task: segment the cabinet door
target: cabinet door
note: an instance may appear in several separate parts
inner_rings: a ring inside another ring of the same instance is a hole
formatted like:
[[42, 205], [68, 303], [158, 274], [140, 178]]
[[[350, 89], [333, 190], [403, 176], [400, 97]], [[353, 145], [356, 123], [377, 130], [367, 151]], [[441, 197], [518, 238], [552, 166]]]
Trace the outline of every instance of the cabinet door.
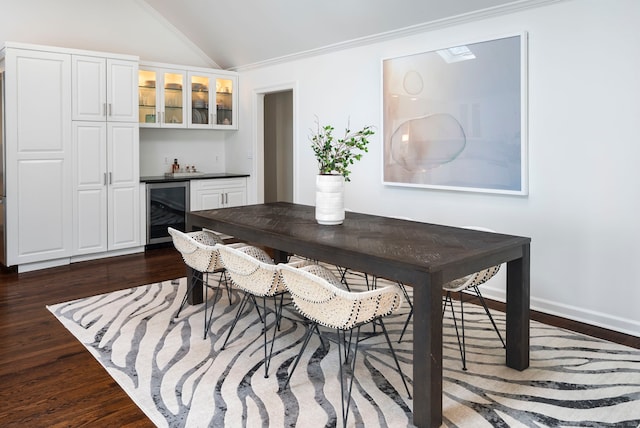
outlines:
[[237, 118], [237, 76], [215, 76], [215, 119], [213, 123], [213, 128], [218, 129], [238, 129]]
[[209, 74], [196, 72], [188, 72], [190, 87], [188, 100], [189, 104], [188, 115], [188, 127], [193, 128], [224, 129], [237, 129], [237, 76]]
[[107, 103], [106, 70], [106, 63], [104, 58], [88, 56], [72, 55], [72, 114], [73, 120], [79, 120], [96, 121], [105, 120], [106, 116]]
[[161, 70], [162, 82], [162, 98], [161, 127], [168, 128], [185, 128], [187, 116], [187, 92], [185, 88], [186, 84], [186, 72], [178, 70]]
[[215, 92], [215, 83], [213, 78], [205, 74], [198, 74], [189, 72], [188, 77], [190, 86], [189, 97], [189, 108], [187, 112], [188, 122], [188, 127], [196, 129], [200, 128], [205, 129], [211, 129], [215, 119], [213, 111], [211, 108], [215, 106], [215, 101], [213, 101], [213, 95]]
[[9, 266], [69, 257], [71, 253], [72, 222], [71, 109], [71, 55], [18, 49], [7, 49], [5, 59], [5, 115], [6, 218], [7, 262]]
[[137, 124], [125, 123], [109, 123], [107, 130], [107, 163], [108, 167], [107, 180], [109, 184], [108, 189], [108, 246], [110, 250], [134, 247], [140, 245], [139, 175], [139, 134]]
[[107, 120], [111, 121], [126, 122], [135, 122], [139, 119], [137, 110], [138, 100], [137, 81], [138, 83], [138, 66], [137, 62], [125, 60], [107, 59]]
[[155, 128], [160, 127], [161, 95], [159, 88], [162, 84], [157, 70], [144, 68], [139, 70], [138, 75], [138, 121], [140, 127], [150, 127]]
[[73, 240], [73, 255], [87, 254], [107, 251], [107, 161], [106, 156], [107, 126], [105, 122], [93, 122], [75, 121], [73, 125], [73, 148], [74, 158], [73, 176], [74, 186], [73, 209], [74, 213], [73, 218], [74, 229]]
[[138, 121], [141, 127], [185, 128], [187, 118], [186, 107], [186, 92], [184, 88], [186, 81], [186, 71], [153, 67], [142, 65], [139, 70], [138, 75]]
[[230, 188], [226, 190], [225, 201], [225, 206], [230, 207], [246, 205], [246, 188]]
[[222, 189], [204, 189], [196, 192], [196, 207], [198, 208], [191, 207], [192, 210], [198, 210], [215, 209], [223, 207], [223, 199], [224, 197]]

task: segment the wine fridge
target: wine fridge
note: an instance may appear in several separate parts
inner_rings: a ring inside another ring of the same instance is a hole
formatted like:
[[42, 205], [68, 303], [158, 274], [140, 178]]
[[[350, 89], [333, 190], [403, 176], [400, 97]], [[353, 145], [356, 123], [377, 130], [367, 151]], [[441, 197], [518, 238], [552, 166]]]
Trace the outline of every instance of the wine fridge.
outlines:
[[150, 183], [146, 183], [147, 217], [147, 245], [156, 244], [172, 241], [167, 229], [169, 227], [182, 231], [186, 231], [187, 214], [190, 208], [189, 200], [190, 196], [189, 189], [189, 181]]

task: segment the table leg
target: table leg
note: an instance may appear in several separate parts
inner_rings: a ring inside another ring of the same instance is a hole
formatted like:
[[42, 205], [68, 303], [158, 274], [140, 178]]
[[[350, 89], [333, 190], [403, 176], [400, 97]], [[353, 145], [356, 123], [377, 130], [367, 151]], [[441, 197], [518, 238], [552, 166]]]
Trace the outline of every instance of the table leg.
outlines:
[[442, 421], [442, 274], [433, 274], [419, 282], [419, 286], [414, 287], [413, 294], [413, 304], [414, 308], [413, 323], [414, 332], [413, 345], [413, 424], [419, 427], [439, 427]]
[[[191, 291], [187, 298], [188, 303], [192, 305], [203, 303], [203, 281], [202, 283], [203, 275], [202, 273], [187, 266], [187, 270], [186, 275], [188, 283], [186, 288]], [[193, 288], [190, 287], [193, 283]]]
[[507, 262], [506, 335], [506, 365], [517, 370], [523, 370], [529, 367], [530, 353], [530, 244], [525, 244], [522, 249], [522, 258]]
[[276, 264], [281, 263], [286, 263], [288, 262], [289, 254], [288, 252], [275, 249], [273, 251], [274, 257], [274, 261]]

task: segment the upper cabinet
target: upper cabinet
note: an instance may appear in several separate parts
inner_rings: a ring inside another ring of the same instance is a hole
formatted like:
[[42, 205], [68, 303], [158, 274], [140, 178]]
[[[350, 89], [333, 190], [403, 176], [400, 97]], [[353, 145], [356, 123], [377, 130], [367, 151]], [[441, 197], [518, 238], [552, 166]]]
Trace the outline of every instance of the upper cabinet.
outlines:
[[95, 121], [130, 122], [137, 122], [137, 92], [138, 62], [134, 60], [77, 55], [72, 55], [72, 120]]
[[237, 120], [238, 78], [237, 73], [221, 70], [152, 63], [141, 63], [139, 71], [138, 84], [139, 99], [138, 106], [138, 120], [141, 127], [181, 128], [200, 129], [238, 129]]
[[187, 118], [186, 110], [187, 100], [187, 92], [185, 88], [187, 80], [187, 74], [186, 70], [140, 65], [138, 76], [138, 120], [141, 127], [186, 128]]
[[237, 129], [237, 76], [205, 73], [199, 72], [189, 72], [190, 92], [190, 108], [188, 112], [188, 127], [193, 128], [218, 129]]

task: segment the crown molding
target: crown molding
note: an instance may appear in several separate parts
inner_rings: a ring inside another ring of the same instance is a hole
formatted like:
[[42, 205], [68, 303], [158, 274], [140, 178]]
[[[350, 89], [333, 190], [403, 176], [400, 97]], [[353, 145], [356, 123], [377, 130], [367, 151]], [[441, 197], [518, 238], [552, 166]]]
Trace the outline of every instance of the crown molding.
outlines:
[[240, 72], [270, 66], [338, 51], [377, 43], [454, 26], [499, 16], [506, 15], [522, 11], [567, 1], [568, 0], [518, 0], [513, 2], [476, 11], [398, 29], [321, 47], [245, 65], [229, 68], [229, 70]]

